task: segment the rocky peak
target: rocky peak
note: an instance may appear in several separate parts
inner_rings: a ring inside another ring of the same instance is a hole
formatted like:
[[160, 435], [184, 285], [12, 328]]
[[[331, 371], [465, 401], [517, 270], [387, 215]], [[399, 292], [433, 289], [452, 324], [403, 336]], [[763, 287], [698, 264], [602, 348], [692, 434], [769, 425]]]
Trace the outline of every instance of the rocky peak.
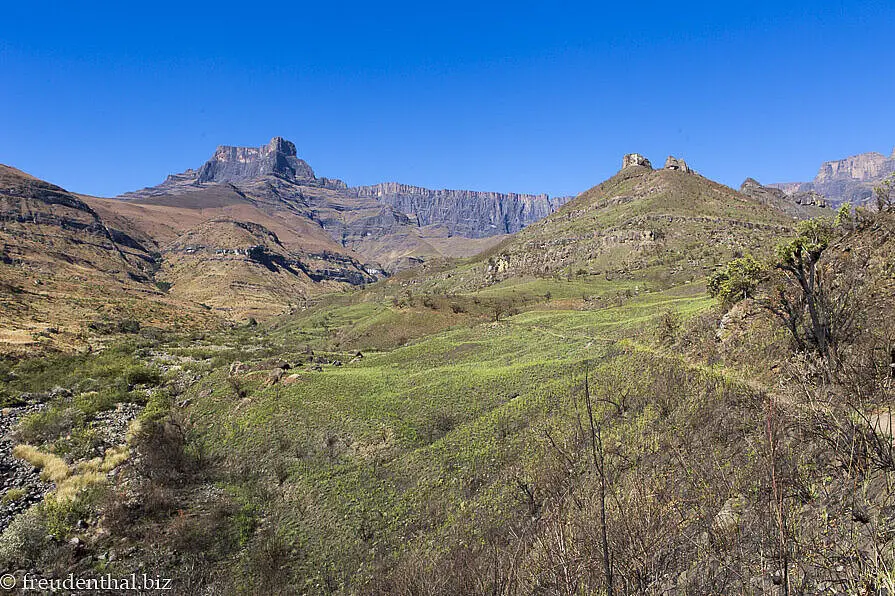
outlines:
[[316, 182], [316, 177], [311, 167], [304, 161], [298, 158], [296, 147], [293, 143], [280, 137], [274, 137], [266, 146], [256, 147], [219, 146], [210, 160], [200, 168], [196, 179], [197, 183], [206, 183], [241, 182], [269, 175], [277, 176], [293, 182]]
[[685, 173], [691, 173], [692, 171], [684, 160], [676, 158], [673, 156], [668, 156], [668, 157], [665, 163], [664, 169], [668, 170], [672, 170], [681, 171]]
[[281, 137], [277, 136], [272, 139], [266, 148], [268, 153], [281, 153], [288, 157], [297, 157], [297, 150], [295, 144]]
[[638, 153], [632, 153], [630, 154], [626, 154], [623, 159], [623, 169], [633, 166], [639, 166], [651, 169], [653, 168], [649, 160], [644, 156]]

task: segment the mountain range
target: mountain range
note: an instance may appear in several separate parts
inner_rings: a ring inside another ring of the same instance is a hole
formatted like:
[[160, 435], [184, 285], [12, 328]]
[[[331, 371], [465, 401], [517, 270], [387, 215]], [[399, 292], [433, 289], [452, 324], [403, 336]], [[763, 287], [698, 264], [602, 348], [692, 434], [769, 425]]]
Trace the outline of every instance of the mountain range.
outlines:
[[[552, 212], [571, 198], [523, 194], [429, 189], [393, 183], [351, 188], [340, 180], [318, 177], [307, 163], [298, 157], [294, 143], [278, 137], [262, 147], [219, 147], [203, 166], [168, 176], [161, 184], [112, 198], [78, 195], [5, 165], [0, 173], [1, 266], [5, 268], [2, 310], [4, 340], [19, 346], [51, 334], [54, 345], [76, 344], [83, 325], [107, 319], [140, 319], [146, 324], [208, 325], [209, 313], [229, 319], [271, 315], [301, 306], [314, 296], [347, 287], [358, 287], [427, 260], [471, 256]], [[178, 310], [180, 302], [191, 306]], [[149, 317], [146, 308], [158, 313]]]
[[124, 194], [118, 198], [137, 204], [160, 204], [191, 208], [217, 208], [247, 202], [271, 212], [289, 211], [289, 216], [301, 218], [310, 225], [319, 227], [337, 245], [333, 250], [351, 253], [373, 269], [392, 272], [433, 257], [470, 255], [495, 241], [486, 239], [515, 232], [554, 211], [572, 197], [455, 190], [433, 190], [397, 183], [388, 183], [350, 188], [342, 180], [318, 177], [307, 163], [298, 157], [295, 144], [277, 136], [268, 145], [255, 148], [223, 146], [201, 167], [170, 176], [160, 185]]
[[[814, 183], [764, 186], [750, 178], [736, 191], [698, 175], [683, 161], [670, 156], [660, 170], [639, 154], [626, 155], [618, 175], [571, 201], [572, 197], [456, 190], [434, 190], [398, 183], [351, 187], [338, 179], [318, 176], [290, 141], [277, 137], [261, 147], [220, 146], [202, 166], [169, 176], [162, 183], [108, 199], [75, 194], [4, 165], [0, 179], [3, 221], [0, 266], [6, 268], [2, 314], [7, 342], [29, 344], [49, 328], [60, 333], [47, 341], [60, 345], [76, 345], [85, 325], [137, 318], [152, 326], [208, 327], [209, 322], [269, 316], [304, 307], [317, 296], [344, 288], [360, 287], [419, 264], [474, 257], [471, 262], [488, 264], [473, 282], [460, 275], [450, 283], [457, 286], [516, 275], [544, 275], [572, 269], [611, 275], [659, 266], [653, 255], [661, 254], [666, 265], [671, 253], [689, 261], [678, 273], [710, 270], [719, 260], [718, 245], [734, 254], [760, 247], [762, 233], [743, 243], [748, 233], [732, 245], [726, 238], [731, 229], [786, 228], [788, 221], [823, 215], [827, 206], [850, 197], [866, 198], [872, 185], [894, 170], [895, 160], [871, 153], [825, 164]], [[729, 211], [768, 206], [761, 216]], [[716, 205], [711, 214], [693, 204]], [[716, 245], [707, 253], [705, 238], [713, 238]], [[641, 171], [654, 173], [649, 178], [632, 175]]]

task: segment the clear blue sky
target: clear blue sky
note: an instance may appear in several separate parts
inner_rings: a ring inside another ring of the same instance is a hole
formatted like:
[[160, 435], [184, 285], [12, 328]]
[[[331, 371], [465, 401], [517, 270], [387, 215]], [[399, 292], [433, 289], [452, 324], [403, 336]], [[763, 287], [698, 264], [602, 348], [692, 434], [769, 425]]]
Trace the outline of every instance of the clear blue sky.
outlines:
[[891, 152], [895, 141], [895, 2], [887, 1], [626, 2], [302, 2], [178, 3], [156, 2], [5, 2], [0, 29], [0, 161], [79, 192], [106, 196], [161, 182], [166, 174], [200, 166], [219, 144], [261, 145], [277, 134], [291, 139], [318, 174], [360, 185], [390, 180], [433, 187], [574, 194], [599, 182], [619, 169], [622, 153], [638, 151], [662, 165], [668, 153], [686, 158], [700, 173], [734, 186], [750, 175], [764, 182], [812, 178], [821, 161], [866, 151]]

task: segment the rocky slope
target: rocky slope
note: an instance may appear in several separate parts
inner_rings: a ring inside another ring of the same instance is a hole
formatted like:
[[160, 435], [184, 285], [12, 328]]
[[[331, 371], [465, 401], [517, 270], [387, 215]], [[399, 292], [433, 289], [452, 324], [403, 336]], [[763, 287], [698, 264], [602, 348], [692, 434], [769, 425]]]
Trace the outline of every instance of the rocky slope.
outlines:
[[521, 231], [494, 249], [482, 254], [475, 267], [445, 272], [440, 282], [458, 290], [467, 290], [522, 276], [549, 277], [601, 276], [608, 280], [641, 280], [656, 287], [702, 280], [717, 264], [735, 256], [750, 253], [760, 254], [793, 228], [796, 219], [776, 205], [733, 190], [696, 174], [681, 160], [670, 158], [663, 169], [653, 169], [648, 159], [638, 154], [628, 154], [623, 160], [622, 169], [613, 177], [583, 193], [556, 212]]
[[895, 150], [892, 154], [889, 158], [877, 152], [865, 153], [838, 160], [823, 163], [813, 181], [809, 182], [777, 183], [770, 186], [781, 190], [790, 195], [807, 192], [817, 192], [835, 205], [845, 202], [860, 204], [872, 199], [874, 187], [887, 177], [895, 173]]

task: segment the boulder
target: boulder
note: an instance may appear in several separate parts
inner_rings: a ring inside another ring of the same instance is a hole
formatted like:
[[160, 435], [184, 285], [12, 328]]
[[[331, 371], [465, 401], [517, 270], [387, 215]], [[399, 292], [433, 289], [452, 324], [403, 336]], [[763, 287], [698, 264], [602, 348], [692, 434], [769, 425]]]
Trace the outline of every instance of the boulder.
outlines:
[[712, 525], [712, 530], [719, 534], [731, 534], [736, 532], [745, 509], [747, 505], [747, 500], [741, 495], [726, 499], [722, 507], [713, 520]]

